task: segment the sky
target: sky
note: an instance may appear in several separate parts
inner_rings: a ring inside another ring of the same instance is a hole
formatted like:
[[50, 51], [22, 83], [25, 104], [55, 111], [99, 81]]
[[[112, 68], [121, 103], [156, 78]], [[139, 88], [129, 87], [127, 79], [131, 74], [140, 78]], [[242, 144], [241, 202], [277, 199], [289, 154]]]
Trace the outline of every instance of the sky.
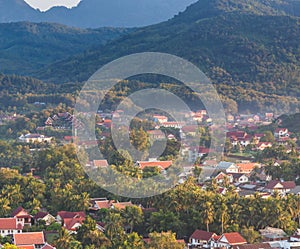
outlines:
[[55, 6], [64, 6], [68, 8], [74, 7], [78, 5], [78, 3], [82, 0], [24, 0], [25, 2], [35, 9], [38, 9], [42, 11], [46, 11]]

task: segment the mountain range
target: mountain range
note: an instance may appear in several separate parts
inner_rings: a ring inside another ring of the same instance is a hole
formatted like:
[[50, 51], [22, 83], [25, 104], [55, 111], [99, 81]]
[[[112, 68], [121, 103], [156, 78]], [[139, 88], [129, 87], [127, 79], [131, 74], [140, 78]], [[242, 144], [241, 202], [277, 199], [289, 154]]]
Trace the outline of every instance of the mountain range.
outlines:
[[44, 13], [31, 7], [23, 0], [0, 0], [0, 23], [11, 22], [25, 21], [36, 22], [51, 22], [64, 24], [70, 26], [85, 28], [95, 28], [107, 26], [112, 27], [137, 27], [144, 26], [164, 21], [172, 17], [180, 11], [183, 11], [187, 6], [196, 1], [197, 0], [115, 0], [111, 1], [105, 0], [82, 0], [77, 6], [70, 9], [63, 7], [54, 7]]
[[[244, 111], [249, 109], [261, 111], [267, 109], [269, 111], [280, 110], [285, 113], [299, 111], [300, 107], [300, 17], [300, 0], [199, 0], [171, 19], [161, 23], [131, 30], [103, 44], [94, 45], [86, 48], [84, 52], [66, 57], [65, 59], [54, 62], [45, 62], [44, 65], [29, 71], [23, 70], [23, 75], [29, 75], [48, 82], [56, 83], [85, 81], [101, 66], [122, 56], [134, 53], [150, 51], [170, 53], [185, 58], [199, 67], [214, 83], [227, 109]], [[20, 73], [17, 65], [14, 73]], [[33, 59], [28, 57], [29, 62]], [[40, 47], [37, 42], [36, 47]]]
[[[57, 77], [63, 77], [67, 80], [85, 80], [96, 70], [105, 63], [122, 56], [138, 52], [153, 51], [171, 53], [182, 57], [194, 63], [211, 76], [222, 73], [223, 77], [227, 75], [228, 80], [236, 82], [241, 81], [277, 81], [280, 74], [284, 71], [299, 67], [300, 46], [299, 11], [294, 11], [293, 16], [288, 5], [292, 2], [288, 0], [275, 0], [271, 1], [257, 0], [248, 0], [247, 4], [237, 0], [201, 0], [187, 8], [185, 12], [179, 14], [168, 21], [135, 30], [135, 31], [110, 42], [104, 46], [100, 46], [96, 49], [90, 50], [63, 61], [54, 64], [46, 68], [47, 73], [42, 71], [34, 75], [46, 80], [53, 80]], [[56, 68], [65, 69], [62, 75], [54, 73]], [[91, 70], [82, 70], [87, 67]], [[299, 3], [299, 0], [294, 3]]]
[[107, 42], [123, 35], [131, 31], [131, 29], [123, 28], [111, 28], [85, 29], [73, 28], [59, 24], [43, 23], [19, 22], [15, 23], [0, 24], [0, 71], [9, 74], [14, 74], [27, 75], [45, 66], [50, 64], [77, 54], [83, 52], [88, 48], [103, 45]]

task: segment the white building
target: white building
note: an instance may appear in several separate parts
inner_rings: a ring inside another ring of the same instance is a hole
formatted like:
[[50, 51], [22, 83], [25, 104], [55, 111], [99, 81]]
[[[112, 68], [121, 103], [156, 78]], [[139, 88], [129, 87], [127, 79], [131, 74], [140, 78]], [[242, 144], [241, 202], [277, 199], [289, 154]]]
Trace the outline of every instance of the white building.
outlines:
[[222, 171], [226, 173], [239, 173], [239, 168], [235, 163], [229, 162], [221, 161], [217, 166], [216, 170]]
[[10, 235], [21, 233], [24, 226], [24, 220], [16, 218], [0, 218], [0, 235], [3, 237]]
[[29, 133], [25, 135], [22, 134], [19, 138], [20, 141], [23, 142], [27, 143], [31, 143], [40, 142], [38, 143], [45, 142], [50, 143], [52, 139], [52, 137], [48, 137], [40, 134], [31, 134]]

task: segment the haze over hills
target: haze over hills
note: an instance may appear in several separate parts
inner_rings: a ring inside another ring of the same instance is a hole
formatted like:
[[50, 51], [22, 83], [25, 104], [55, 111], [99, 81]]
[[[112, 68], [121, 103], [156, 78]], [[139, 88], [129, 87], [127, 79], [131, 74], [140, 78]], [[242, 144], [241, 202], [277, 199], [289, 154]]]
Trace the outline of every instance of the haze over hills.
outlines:
[[109, 41], [127, 33], [131, 29], [121, 28], [101, 28], [92, 30], [75, 28], [71, 28], [60, 24], [40, 23], [19, 22], [19, 23], [0, 24], [0, 65], [1, 71], [10, 74], [27, 74], [44, 66], [66, 58], [73, 55], [83, 52], [87, 49], [96, 46], [102, 45]]
[[[47, 69], [48, 73], [40, 72], [39, 76], [44, 79], [52, 79], [51, 71], [66, 66], [63, 76], [68, 80], [86, 80], [93, 71], [89, 65], [94, 65], [94, 70], [105, 63], [124, 55], [138, 52], [149, 51], [167, 52], [181, 56], [199, 65], [202, 69], [211, 71], [215, 66], [224, 69], [223, 74], [228, 74], [228, 77], [234, 80], [272, 80], [278, 75], [273, 75], [277, 70], [293, 66], [299, 66], [299, 52], [300, 40], [299, 17], [290, 15], [278, 6], [286, 6], [291, 1], [273, 1], [275, 7], [269, 6], [269, 1], [249, 0], [247, 9], [237, 0], [200, 0], [169, 21], [139, 29], [134, 32], [95, 50], [91, 50], [83, 55], [77, 55], [72, 58], [53, 65]], [[85, 70], [85, 75], [78, 71], [79, 67], [85, 68], [86, 66], [90, 68], [89, 72]], [[72, 71], [73, 63], [78, 66]]]
[[[109, 42], [105, 45], [90, 48], [83, 53], [69, 57], [65, 59], [43, 67], [36, 70], [23, 70], [23, 74], [30, 75], [48, 82], [58, 83], [83, 81], [89, 78], [99, 67], [119, 57], [133, 53], [149, 51], [165, 52], [177, 55], [194, 63], [202, 69], [212, 80], [228, 105], [232, 105], [232, 109], [236, 109], [236, 105], [241, 110], [251, 109], [262, 110], [266, 105], [270, 110], [281, 109], [285, 112], [299, 110], [300, 106], [300, 37], [299, 0], [275, 0], [271, 1], [259, 0], [249, 0], [245, 3], [238, 0], [200, 0], [187, 8], [184, 12], [180, 13], [170, 20], [154, 25], [137, 29]], [[16, 65], [14, 72], [19, 74], [20, 70]], [[40, 47], [37, 42], [34, 47]]]
[[0, 22], [14, 22], [19, 21], [42, 22], [53, 22], [83, 28], [96, 28], [105, 26], [114, 27], [133, 27], [144, 26], [164, 21], [172, 17], [180, 11], [183, 11], [187, 6], [196, 1], [197, 0], [115, 0], [111, 1], [105, 0], [83, 0], [77, 5], [79, 6], [70, 9], [63, 7], [54, 7], [45, 12], [33, 9], [23, 0], [0, 0]]
[[[112, 60], [131, 53], [150, 51], [164, 52], [174, 54], [189, 60], [201, 68], [213, 81], [226, 97], [236, 100], [239, 106], [248, 108], [250, 102], [254, 108], [259, 109], [280, 96], [285, 96], [278, 103], [278, 108], [285, 110], [292, 108], [296, 110], [299, 106], [300, 91], [298, 87], [300, 83], [300, 25], [299, 12], [297, 8], [299, 1], [278, 0], [270, 1], [250, 0], [245, 4], [238, 0], [200, 0], [169, 21], [139, 29], [96, 50], [91, 50], [82, 55], [78, 55], [61, 62], [56, 63], [35, 74], [36, 77], [49, 81], [80, 81], [88, 79], [99, 67]], [[255, 105], [252, 100], [256, 100]]]

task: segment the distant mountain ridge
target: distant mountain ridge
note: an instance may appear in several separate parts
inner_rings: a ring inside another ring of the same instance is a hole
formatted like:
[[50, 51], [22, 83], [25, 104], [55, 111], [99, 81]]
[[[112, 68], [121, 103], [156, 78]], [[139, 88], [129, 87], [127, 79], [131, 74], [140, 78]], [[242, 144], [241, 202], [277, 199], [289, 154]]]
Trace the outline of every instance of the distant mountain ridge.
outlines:
[[41, 23], [17, 22], [19, 23], [10, 23], [0, 24], [0, 72], [4, 72], [10, 74], [28, 75], [30, 72], [35, 71], [47, 65], [69, 57], [76, 54], [84, 52], [85, 50], [100, 46], [111, 40], [115, 39], [131, 31], [131, 29], [121, 28], [111, 28], [87, 29], [72, 28], [61, 24]]
[[86, 80], [98, 69], [103, 65], [122, 56], [140, 52], [163, 52], [173, 54], [188, 60], [196, 65], [212, 80], [229, 109], [236, 110], [238, 105], [240, 111], [254, 110], [259, 111], [279, 111], [283, 113], [300, 111], [300, 23], [299, 12], [296, 7], [300, 1], [280, 0], [265, 1], [261, 0], [250, 0], [246, 1], [234, 0], [200, 0], [168, 21], [142, 28], [112, 41], [101, 47], [53, 64], [33, 74], [34, 77], [51, 82], [73, 82]]
[[54, 7], [45, 12], [33, 9], [23, 0], [0, 0], [0, 22], [15, 22], [19, 21], [42, 22], [51, 22], [64, 24], [70, 26], [85, 28], [96, 28], [105, 26], [114, 27], [137, 27], [144, 26], [161, 22], [171, 18], [180, 11], [183, 11], [187, 6], [196, 1], [197, 0], [110, 0], [83, 0], [77, 5], [79, 6], [70, 9], [63, 7]]
[[[10, 73], [29, 75], [42, 80], [58, 84], [68, 82], [81, 82], [86, 80], [99, 68], [110, 61], [129, 54], [141, 52], [163, 52], [173, 54], [188, 60], [198, 66], [212, 81], [219, 92], [226, 109], [236, 113], [238, 109], [242, 111], [272, 112], [276, 110], [281, 113], [300, 112], [300, 29], [299, 6], [300, 0], [249, 0], [245, 1], [235, 0], [199, 0], [171, 19], [158, 24], [118, 33], [115, 37], [103, 43], [97, 41], [95, 45], [84, 47], [83, 37], [89, 37], [89, 32], [93, 32], [91, 39], [85, 38], [92, 43], [95, 30], [79, 30], [77, 34], [67, 31], [68, 35], [63, 39], [50, 28], [46, 29], [50, 32], [35, 33], [35, 25], [29, 23], [20, 30], [30, 29], [28, 38], [23, 35], [23, 40], [19, 38], [19, 34], [9, 31], [0, 36], [7, 47], [0, 49], [1, 53], [9, 52], [8, 58], [11, 63], [8, 68]], [[76, 47], [69, 42], [73, 38], [82, 51], [72, 51]], [[0, 61], [0, 68], [7, 67], [6, 61]], [[48, 61], [49, 55], [54, 62]], [[54, 49], [58, 43], [59, 50]], [[44, 55], [45, 50], [48, 54]]]
[[[257, 80], [266, 65], [261, 65], [260, 56], [264, 60], [268, 60], [269, 66], [274, 67], [274, 77], [264, 77], [268, 80], [273, 80], [277, 75], [276, 71], [280, 65], [285, 67], [289, 62], [299, 65], [300, 39], [299, 19], [300, 11], [291, 11], [291, 6], [298, 6], [300, 0], [248, 0], [244, 2], [239, 0], [200, 0], [168, 21], [138, 29], [134, 32], [111, 42], [105, 46], [100, 47], [96, 50], [91, 50], [83, 55], [76, 55], [68, 60], [56, 63], [46, 69], [48, 73], [41, 72], [35, 75], [45, 80], [56, 79], [52, 77], [56, 67], [62, 68], [66, 65], [64, 76], [69, 80], [86, 80], [91, 73], [105, 63], [124, 55], [139, 52], [150, 51], [165, 52], [175, 54], [190, 60], [205, 70], [209, 70], [213, 67], [221, 67], [233, 80]], [[85, 69], [83, 73], [78, 71], [80, 67], [91, 69], [90, 73]], [[71, 68], [74, 62], [76, 66], [76, 72]], [[240, 69], [246, 73], [241, 76]], [[249, 58], [242, 58], [245, 54]], [[275, 53], [277, 55], [267, 56]], [[254, 54], [249, 57], [249, 53]]]

